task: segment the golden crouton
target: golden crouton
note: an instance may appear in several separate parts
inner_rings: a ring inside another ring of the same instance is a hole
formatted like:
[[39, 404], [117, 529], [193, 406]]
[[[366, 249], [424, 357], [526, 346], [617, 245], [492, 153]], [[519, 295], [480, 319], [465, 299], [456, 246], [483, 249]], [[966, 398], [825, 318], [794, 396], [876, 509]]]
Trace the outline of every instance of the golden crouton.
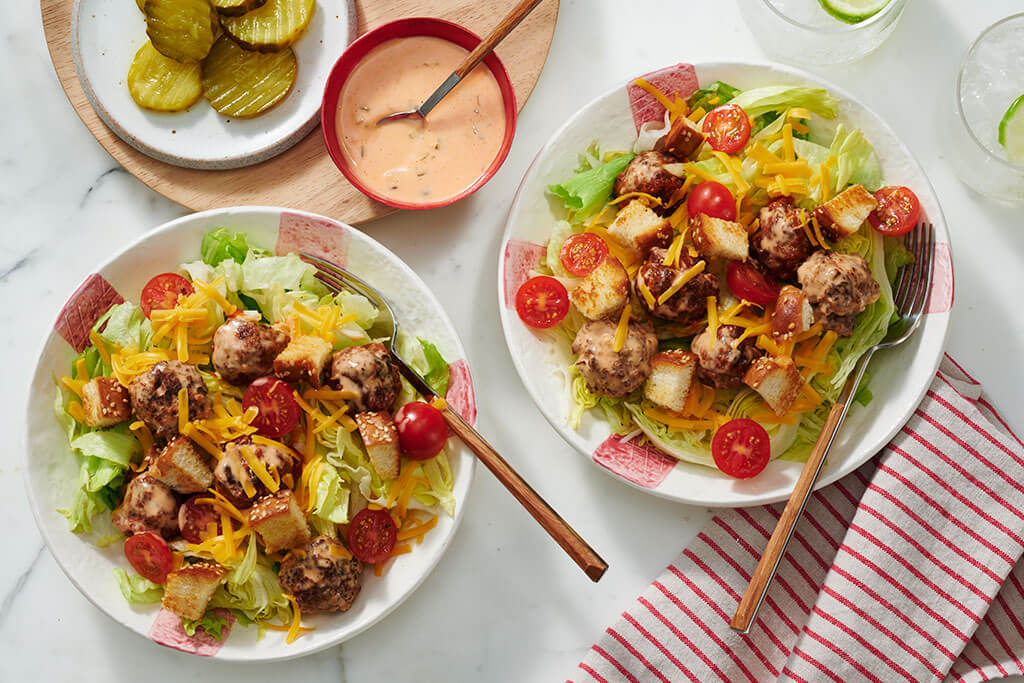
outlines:
[[850, 187], [816, 208], [814, 213], [826, 237], [835, 240], [857, 232], [872, 211], [877, 207], [877, 203], [873, 196], [862, 186], [858, 184]]
[[151, 475], [177, 492], [183, 494], [198, 493], [206, 490], [213, 485], [213, 472], [208, 463], [206, 455], [198, 450], [188, 437], [179, 435], [168, 443], [151, 462], [149, 469]]
[[671, 243], [673, 232], [668, 220], [660, 216], [642, 201], [634, 199], [621, 209], [608, 229], [611, 236], [637, 261], [641, 260], [651, 248], [657, 246], [666, 247]]
[[303, 380], [307, 381], [312, 387], [319, 388], [322, 384], [323, 373], [331, 357], [332, 345], [320, 337], [310, 335], [296, 336], [274, 360], [274, 371], [276, 376], [286, 381], [296, 383]]
[[692, 391], [700, 386], [695, 380], [695, 374], [698, 363], [698, 356], [694, 353], [676, 349], [657, 353], [651, 360], [651, 373], [648, 377], [644, 386], [644, 397], [652, 403], [675, 412], [682, 413]]
[[165, 583], [162, 604], [164, 608], [181, 617], [192, 620], [202, 619], [210, 600], [226, 573], [225, 569], [219, 565], [211, 562], [203, 561], [184, 566], [180, 569], [169, 574]]
[[705, 259], [721, 258], [730, 260], [743, 261], [747, 259], [749, 248], [748, 234], [741, 224], [709, 216], [705, 214], [697, 214], [690, 219], [690, 233], [695, 247], [700, 255]]
[[673, 122], [668, 133], [657, 141], [654, 150], [666, 152], [682, 160], [688, 158], [698, 150], [705, 138], [699, 127], [685, 116], [677, 116]]
[[759, 393], [775, 414], [780, 416], [789, 411], [799, 394], [804, 383], [802, 376], [791, 359], [787, 357], [761, 357], [754, 361], [743, 378], [743, 382]]
[[390, 413], [384, 411], [356, 413], [355, 420], [361, 437], [371, 462], [378, 475], [384, 479], [392, 479], [399, 475], [400, 463], [399, 459], [400, 455], [398, 434]]
[[570, 293], [570, 300], [585, 317], [592, 320], [607, 318], [617, 315], [629, 301], [630, 291], [630, 280], [627, 271], [615, 257], [607, 254], [601, 264], [584, 278]]
[[771, 333], [776, 340], [785, 341], [810, 329], [814, 321], [814, 316], [812, 307], [801, 289], [791, 285], [783, 286], [777, 299], [771, 321], [772, 328]]
[[266, 496], [253, 505], [248, 512], [250, 526], [258, 533], [263, 542], [268, 553], [293, 548], [304, 544], [310, 540], [310, 533], [305, 516], [290, 490], [282, 489], [276, 493]]
[[85, 416], [86, 426], [99, 428], [112, 426], [123, 422], [131, 416], [131, 405], [128, 391], [117, 379], [105, 377], [96, 377], [85, 383], [82, 388], [81, 398]]

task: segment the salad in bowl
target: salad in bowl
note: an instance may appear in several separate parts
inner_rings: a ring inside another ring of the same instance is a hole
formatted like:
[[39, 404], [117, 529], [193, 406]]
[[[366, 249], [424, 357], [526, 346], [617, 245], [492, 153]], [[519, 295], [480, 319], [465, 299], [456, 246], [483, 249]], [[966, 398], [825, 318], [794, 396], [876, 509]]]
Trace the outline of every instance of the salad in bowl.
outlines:
[[[50, 379], [50, 425], [29, 416], [35, 456], [29, 457], [29, 483], [40, 522], [57, 559], [84, 593], [125, 624], [142, 631], [159, 643], [201, 655], [263, 660], [305, 654], [355, 634], [391, 610], [421, 582], [452, 537], [471, 472], [471, 458], [450, 436], [438, 409], [444, 399], [421, 396], [400, 376], [378, 334], [378, 309], [359, 293], [329, 290], [297, 252], [308, 252], [369, 273], [414, 333], [398, 335], [399, 350], [434, 390], [471, 422], [474, 417], [471, 383], [461, 349], [437, 303], [409, 270], [375, 242], [343, 225], [309, 214], [259, 208], [215, 211], [183, 218], [143, 239], [148, 256], [118, 257], [71, 296], [47, 344], [35, 382]], [[252, 635], [231, 634], [239, 643], [220, 650], [236, 622]], [[166, 273], [168, 255], [192, 256]], [[267, 636], [263, 654], [252, 655], [251, 644]], [[68, 530], [88, 543], [68, 543]], [[130, 609], [111, 604], [116, 593]]]
[[[921, 203], [913, 188], [886, 183], [882, 165], [867, 134], [839, 118], [840, 101], [825, 88], [793, 82], [740, 89], [718, 79], [690, 88], [660, 87], [641, 77], [629, 85], [631, 104], [646, 102], [660, 113], [640, 124], [627, 144], [609, 145], [599, 138], [580, 151], [577, 169], [547, 186], [546, 195], [553, 214], [549, 236], [514, 292], [514, 309], [521, 323], [569, 354], [561, 372], [568, 390], [567, 426], [576, 430], [587, 413], [606, 421], [618, 444], [640, 441], [673, 458], [711, 468], [736, 479], [756, 478], [773, 459], [806, 460], [841, 388], [860, 357], [884, 336], [894, 319], [893, 277], [912, 257], [900, 239], [920, 220]], [[868, 381], [855, 396], [865, 406], [873, 400]]]

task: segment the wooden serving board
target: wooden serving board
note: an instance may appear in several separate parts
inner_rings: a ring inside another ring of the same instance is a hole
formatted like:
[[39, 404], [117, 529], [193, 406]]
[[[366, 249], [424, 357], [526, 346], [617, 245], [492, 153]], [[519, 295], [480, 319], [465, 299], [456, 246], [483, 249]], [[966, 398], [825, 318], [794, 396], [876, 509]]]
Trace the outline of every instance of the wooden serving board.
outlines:
[[[74, 68], [69, 31], [75, 0], [40, 0], [44, 31], [55, 70], [73, 108], [95, 138], [123, 167], [158, 193], [194, 211], [233, 205], [272, 205], [315, 212], [350, 223], [361, 223], [390, 213], [396, 210], [365, 197], [347, 181], [328, 156], [319, 127], [294, 147], [275, 158], [253, 166], [228, 170], [196, 170], [174, 166], [152, 159], [125, 143], [102, 122], [87, 100]], [[489, 32], [511, 8], [514, 0], [354, 0], [358, 35], [393, 20], [411, 16], [440, 17], [460, 24], [481, 36]], [[546, 0], [496, 49], [511, 77], [520, 110], [530, 95], [545, 63], [559, 10], [559, 0]]]

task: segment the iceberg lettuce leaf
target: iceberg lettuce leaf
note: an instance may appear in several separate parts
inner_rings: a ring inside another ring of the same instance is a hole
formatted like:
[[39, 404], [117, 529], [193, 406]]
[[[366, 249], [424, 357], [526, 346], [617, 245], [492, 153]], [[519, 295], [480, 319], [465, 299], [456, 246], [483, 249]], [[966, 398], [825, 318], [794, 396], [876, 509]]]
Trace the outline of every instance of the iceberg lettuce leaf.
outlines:
[[839, 100], [824, 89], [800, 86], [768, 86], [746, 90], [735, 96], [730, 103], [742, 107], [749, 117], [756, 117], [768, 112], [782, 113], [791, 108], [803, 108], [813, 113], [826, 118], [835, 118], [838, 114]]
[[589, 170], [579, 173], [560, 183], [548, 186], [549, 192], [560, 198], [574, 221], [579, 222], [597, 213], [611, 197], [616, 179], [629, 163], [634, 155], [631, 153], [622, 155]]
[[120, 591], [127, 602], [138, 604], [146, 604], [158, 602], [162, 599], [164, 587], [134, 573], [129, 574], [124, 568], [115, 568], [114, 573]]

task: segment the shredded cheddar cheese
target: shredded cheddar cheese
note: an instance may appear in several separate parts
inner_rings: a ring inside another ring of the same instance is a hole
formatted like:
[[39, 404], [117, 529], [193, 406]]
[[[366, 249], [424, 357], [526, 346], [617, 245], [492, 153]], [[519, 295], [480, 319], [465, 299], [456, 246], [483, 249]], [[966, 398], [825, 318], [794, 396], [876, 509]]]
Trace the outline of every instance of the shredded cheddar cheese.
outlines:
[[82, 404], [76, 401], [70, 401], [66, 409], [67, 411], [78, 423], [85, 423], [85, 416]]
[[634, 199], [642, 199], [650, 202], [656, 206], [662, 206], [663, 204], [662, 200], [658, 197], [642, 192], [636, 191], [634, 192], [629, 192], [619, 196], [609, 202], [609, 205], [616, 205], [623, 202], [630, 201]]
[[644, 278], [637, 278], [636, 282], [637, 288], [650, 310], [655, 310], [657, 303]]
[[285, 594], [286, 599], [289, 601], [292, 607], [293, 615], [292, 621], [286, 637], [286, 643], [290, 644], [306, 632], [314, 630], [313, 628], [302, 629], [301, 624], [301, 612], [296, 600], [292, 595]]
[[272, 493], [276, 493], [280, 487], [280, 482], [272, 476], [264, 463], [258, 459], [252, 446], [244, 445], [240, 449], [242, 458], [249, 468], [261, 483]]
[[708, 419], [697, 420], [678, 417], [666, 411], [649, 407], [647, 407], [642, 410], [648, 417], [657, 420], [674, 429], [680, 430], [691, 431], [710, 430], [715, 428], [715, 424], [714, 420]]
[[184, 433], [189, 422], [188, 418], [189, 414], [189, 407], [188, 392], [186, 388], [182, 387], [179, 391], [177, 396], [178, 418], [178, 429], [179, 433]]
[[670, 287], [658, 297], [657, 302], [659, 305], [663, 304], [667, 301], [679, 291], [690, 281], [705, 270], [706, 266], [706, 262], [702, 260], [677, 276]]
[[706, 300], [707, 308], [707, 314], [708, 324], [707, 329], [712, 349], [716, 345], [718, 333], [719, 324], [717, 306], [717, 297], [713, 296], [709, 296]]
[[[676, 115], [686, 115], [686, 104], [680, 100], [674, 101], [671, 100], [657, 88], [646, 80], [642, 78], [638, 78], [634, 81], [634, 85], [644, 90], [657, 100], [670, 114], [670, 118], [674, 119]], [[682, 103], [681, 108], [679, 103]]]
[[613, 349], [615, 353], [619, 353], [624, 346], [628, 333], [628, 326], [630, 318], [631, 308], [627, 303], [620, 316], [614, 339]]
[[129, 425], [129, 428], [134, 434], [142, 446], [143, 453], [148, 452], [153, 443], [153, 437], [151, 432], [147, 425], [140, 421], [135, 421]]

